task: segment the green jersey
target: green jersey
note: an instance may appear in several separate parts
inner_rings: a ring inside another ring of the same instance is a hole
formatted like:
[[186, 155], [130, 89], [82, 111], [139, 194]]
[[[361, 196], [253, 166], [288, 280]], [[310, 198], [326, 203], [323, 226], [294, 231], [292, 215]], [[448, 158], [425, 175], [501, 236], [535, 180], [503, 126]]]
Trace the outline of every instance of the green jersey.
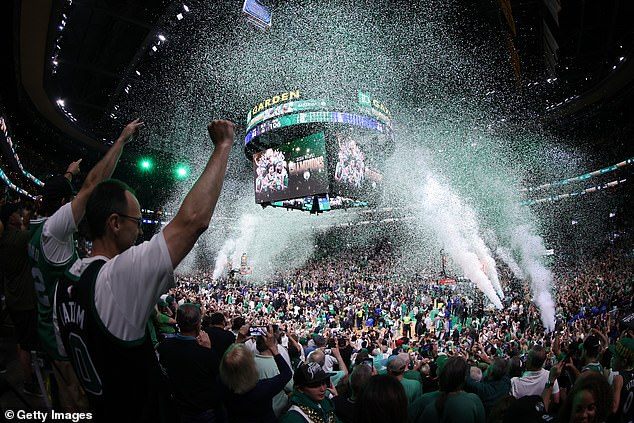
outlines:
[[57, 283], [61, 275], [65, 272], [66, 268], [79, 257], [73, 245], [70, 258], [60, 263], [51, 262], [45, 255], [42, 246], [42, 234], [47, 217], [39, 219], [31, 220], [29, 229], [30, 231], [30, 238], [28, 249], [37, 299], [38, 319], [38, 333], [43, 349], [49, 356], [55, 360], [63, 360], [67, 359], [59, 354], [57, 347], [57, 343], [52, 319], [54, 294]]

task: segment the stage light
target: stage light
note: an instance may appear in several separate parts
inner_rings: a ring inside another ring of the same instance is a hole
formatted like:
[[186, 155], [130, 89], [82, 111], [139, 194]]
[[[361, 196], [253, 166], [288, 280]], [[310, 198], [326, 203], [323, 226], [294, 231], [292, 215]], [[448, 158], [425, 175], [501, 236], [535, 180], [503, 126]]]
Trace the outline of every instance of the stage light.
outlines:
[[176, 166], [175, 170], [175, 174], [176, 178], [181, 180], [187, 178], [189, 174], [189, 170], [188, 166], [183, 164], [180, 164]]
[[161, 35], [158, 35], [158, 39], [162, 42], [164, 42], [166, 40], [165, 36]]
[[152, 169], [153, 167], [153, 162], [148, 158], [142, 158], [141, 160], [140, 158], [139, 165], [140, 169], [144, 171], [148, 171]]

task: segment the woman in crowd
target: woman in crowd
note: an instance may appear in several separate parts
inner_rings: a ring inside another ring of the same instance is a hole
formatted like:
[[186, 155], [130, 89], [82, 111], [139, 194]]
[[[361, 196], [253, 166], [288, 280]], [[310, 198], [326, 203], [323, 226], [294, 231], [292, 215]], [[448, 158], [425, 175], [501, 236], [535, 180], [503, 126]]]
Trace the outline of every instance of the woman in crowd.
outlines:
[[465, 359], [460, 356], [451, 356], [439, 371], [439, 390], [425, 395], [413, 403], [409, 410], [411, 421], [421, 423], [485, 423], [485, 410], [481, 400], [476, 394], [467, 393], [463, 390], [466, 380], [469, 367]]
[[612, 393], [611, 388], [606, 378], [601, 374], [597, 372], [583, 372], [575, 382], [571, 391], [559, 414], [559, 421], [562, 423], [600, 423], [605, 422], [610, 413], [612, 404]]

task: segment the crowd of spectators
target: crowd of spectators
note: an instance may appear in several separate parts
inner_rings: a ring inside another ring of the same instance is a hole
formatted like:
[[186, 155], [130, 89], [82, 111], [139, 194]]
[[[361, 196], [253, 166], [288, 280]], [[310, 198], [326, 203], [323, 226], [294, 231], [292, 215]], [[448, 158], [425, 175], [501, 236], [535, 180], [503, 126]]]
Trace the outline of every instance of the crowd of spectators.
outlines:
[[[219, 194], [234, 127], [227, 121], [215, 121], [207, 128], [216, 148], [209, 163], [171, 224], [145, 244], [134, 245], [142, 230], [139, 203], [126, 185], [109, 179], [124, 146], [143, 125], [136, 120], [127, 126], [112, 148], [92, 170], [77, 193], [67, 184], [79, 170], [79, 162], [72, 162], [64, 175], [59, 175], [54, 207], [29, 202], [3, 203], [0, 247], [3, 252], [4, 301], [11, 310], [24, 367], [25, 394], [40, 396], [29, 372], [28, 351], [35, 350], [65, 370], [53, 380], [61, 385], [70, 377], [80, 384], [60, 390], [70, 397], [56, 398], [67, 412], [86, 412], [100, 422], [125, 415], [139, 421], [222, 422], [518, 422], [551, 421], [632, 422], [634, 389], [634, 333], [631, 320], [634, 280], [633, 251], [611, 248], [570, 268], [553, 263], [556, 326], [547, 332], [527, 282], [514, 279], [506, 268], [498, 268], [505, 294], [502, 309], [496, 309], [471, 282], [461, 279], [448, 283], [402, 270], [398, 253], [384, 239], [367, 248], [354, 246], [323, 251], [298, 269], [281, 270], [263, 282], [228, 267], [217, 279], [212, 268], [188, 274], [173, 272], [209, 222]], [[93, 242], [91, 251], [77, 250], [77, 228], [86, 214]], [[49, 323], [46, 342], [27, 336], [41, 323]], [[57, 276], [44, 284], [36, 272], [45, 269]], [[57, 245], [48, 252], [42, 247], [48, 242]], [[51, 317], [59, 328], [53, 338]], [[31, 264], [26, 266], [27, 248], [31, 251]]]
[[[302, 391], [286, 386], [278, 391], [276, 416], [286, 421], [300, 421], [297, 400], [306, 410], [321, 410], [312, 421], [327, 421], [330, 408], [341, 422], [356, 421], [369, 410], [375, 410], [362, 420], [379, 421], [382, 412], [409, 413], [410, 421], [501, 421], [514, 410], [530, 400], [542, 407], [544, 416], [571, 413], [575, 383], [585, 378], [587, 371], [594, 371], [613, 383], [616, 372], [611, 363], [610, 346], [620, 345], [631, 366], [634, 351], [628, 338], [633, 333], [620, 321], [632, 307], [633, 282], [632, 259], [626, 252], [606, 251], [605, 255], [584, 263], [575, 271], [555, 272], [556, 330], [547, 333], [529, 291], [520, 289], [506, 298], [502, 311], [488, 305], [485, 298], [468, 280], [445, 284], [399, 273], [396, 254], [384, 242], [381, 250], [337, 250], [307, 263], [302, 268], [278, 273], [267, 282], [249, 282], [248, 277], [229, 271], [221, 278], [213, 281], [211, 271], [176, 275], [177, 285], [164, 294], [156, 308], [167, 303], [173, 315], [181, 304], [196, 304], [201, 310], [203, 323], [215, 316], [225, 322], [225, 330], [238, 336], [241, 326], [273, 328], [280, 349], [289, 353], [287, 363], [295, 372], [302, 366], [316, 361], [330, 378], [323, 386], [323, 399], [310, 401]], [[382, 392], [381, 398], [391, 398], [389, 408], [378, 407], [374, 392], [372, 403], [356, 408], [373, 374], [392, 377], [403, 389], [403, 394]], [[256, 359], [262, 354], [256, 342], [244, 339]], [[604, 417], [617, 421], [618, 408], [611, 403]], [[369, 371], [369, 377], [359, 377], [362, 363]], [[400, 399], [405, 398], [403, 410], [393, 409]], [[506, 288], [518, 281], [505, 280]]]

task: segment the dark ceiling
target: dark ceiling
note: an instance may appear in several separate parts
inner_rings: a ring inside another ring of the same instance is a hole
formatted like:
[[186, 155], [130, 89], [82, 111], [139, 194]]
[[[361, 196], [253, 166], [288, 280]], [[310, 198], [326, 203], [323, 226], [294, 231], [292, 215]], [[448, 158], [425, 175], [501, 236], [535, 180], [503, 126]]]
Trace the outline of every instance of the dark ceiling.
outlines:
[[[161, 49], [161, 43], [174, 42], [174, 34], [187, 34], [189, 8], [195, 9], [202, 1], [116, 0], [9, 0], [2, 3], [2, 85], [0, 97], [16, 138], [36, 148], [48, 150], [52, 157], [65, 158], [79, 154], [94, 161], [106, 149], [109, 141], [115, 138], [126, 117], [119, 114], [129, 87], [143, 85], [152, 90], [151, 82], [146, 76], [157, 72], [161, 65], [153, 49]], [[593, 146], [601, 160], [626, 159], [634, 152], [630, 139], [634, 133], [634, 64], [632, 58], [634, 47], [634, 2], [623, 0], [539, 0], [482, 0], [460, 2], [475, 15], [473, 20], [483, 22], [495, 32], [506, 33], [513, 47], [506, 46], [505, 55], [517, 51], [517, 97], [536, 111], [545, 129], [568, 137], [570, 142]], [[217, 21], [239, 19], [242, 2], [215, 2]], [[461, 24], [466, 35], [481, 35], [464, 20]], [[170, 33], [170, 41], [161, 40], [164, 32]], [[274, 7], [274, 2], [261, 2]]]

